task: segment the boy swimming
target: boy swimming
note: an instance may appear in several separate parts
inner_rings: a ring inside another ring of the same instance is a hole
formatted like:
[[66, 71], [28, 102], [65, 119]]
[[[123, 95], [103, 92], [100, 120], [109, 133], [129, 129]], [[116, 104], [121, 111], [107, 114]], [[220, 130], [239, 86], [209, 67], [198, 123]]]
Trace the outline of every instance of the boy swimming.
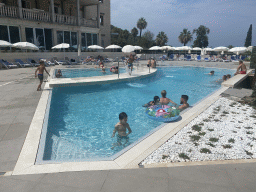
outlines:
[[[110, 148], [113, 149], [114, 149], [114, 147], [118, 145], [119, 147], [121, 144], [122, 139], [125, 139], [126, 140], [124, 144], [122, 145], [124, 146], [128, 143], [129, 139], [128, 135], [132, 132], [132, 131], [128, 123], [127, 122], [128, 117], [126, 113], [124, 112], [123, 112], [119, 114], [119, 118], [120, 122], [118, 122], [115, 126], [115, 128], [112, 135], [112, 139], [114, 137], [116, 132], [118, 132], [117, 137], [117, 143], [113, 144], [114, 145]], [[129, 132], [127, 133], [126, 134], [126, 130], [127, 128]]]

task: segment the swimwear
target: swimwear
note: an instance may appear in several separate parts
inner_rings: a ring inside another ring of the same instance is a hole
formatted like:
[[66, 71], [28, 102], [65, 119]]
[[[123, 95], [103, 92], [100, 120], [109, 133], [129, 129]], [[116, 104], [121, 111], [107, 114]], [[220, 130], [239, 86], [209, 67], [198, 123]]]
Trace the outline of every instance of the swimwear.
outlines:
[[43, 79], [43, 74], [38, 74], [38, 77], [41, 82]]
[[132, 63], [128, 63], [128, 67], [132, 67], [134, 65]]
[[127, 136], [120, 136], [118, 133], [117, 136], [117, 142], [120, 143], [121, 143], [121, 140], [124, 139], [128, 140], [130, 138]]
[[246, 71], [240, 71], [240, 74], [246, 74]]

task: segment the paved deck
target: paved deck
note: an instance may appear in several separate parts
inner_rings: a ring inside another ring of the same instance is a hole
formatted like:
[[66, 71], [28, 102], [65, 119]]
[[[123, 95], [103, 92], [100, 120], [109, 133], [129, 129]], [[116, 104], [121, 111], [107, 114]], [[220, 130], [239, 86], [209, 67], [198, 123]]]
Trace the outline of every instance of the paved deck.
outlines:
[[[16, 176], [7, 176], [13, 170], [19, 155], [42, 92], [37, 92], [38, 79], [34, 77], [35, 68], [22, 69], [0, 70], [0, 130], [0, 175], [2, 175], [7, 172], [6, 176], [1, 176], [0, 177], [0, 192], [11, 191], [55, 191], [94, 191], [108, 191], [112, 192], [119, 191], [137, 191], [141, 192], [146, 191], [169, 191], [215, 191], [221, 192], [232, 191], [255, 191], [256, 185], [255, 181], [256, 163], [242, 163], [238, 162], [234, 164], [212, 165], [202, 165], [155, 168], [146, 168], [123, 170], [90, 171], [76, 172], [54, 173]], [[220, 65], [225, 68], [229, 68], [223, 63], [217, 64], [215, 65]], [[201, 65], [205, 62], [197, 62]], [[182, 61], [178, 63], [182, 66]], [[236, 89], [231, 90], [235, 93]], [[184, 62], [186, 66], [188, 62]], [[236, 91], [241, 92], [241, 90]]]

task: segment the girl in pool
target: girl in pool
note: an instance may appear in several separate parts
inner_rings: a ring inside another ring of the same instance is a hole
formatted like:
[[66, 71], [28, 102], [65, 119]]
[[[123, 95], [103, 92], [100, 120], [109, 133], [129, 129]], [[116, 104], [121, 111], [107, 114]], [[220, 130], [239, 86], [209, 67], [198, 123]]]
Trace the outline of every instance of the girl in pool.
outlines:
[[143, 107], [148, 107], [154, 105], [160, 105], [160, 98], [158, 96], [154, 96], [154, 100], [149, 102], [148, 103], [143, 105]]

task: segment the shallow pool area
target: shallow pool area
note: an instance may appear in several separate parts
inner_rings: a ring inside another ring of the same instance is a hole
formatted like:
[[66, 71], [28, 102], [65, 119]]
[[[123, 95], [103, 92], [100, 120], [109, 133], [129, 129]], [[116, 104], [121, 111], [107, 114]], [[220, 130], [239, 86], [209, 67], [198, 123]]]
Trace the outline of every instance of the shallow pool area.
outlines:
[[188, 94], [190, 106], [194, 104], [219, 88], [221, 84], [214, 82], [227, 73], [233, 74], [233, 70], [219, 69], [215, 69], [215, 76], [210, 76], [206, 74], [210, 72], [210, 68], [176, 67], [169, 68], [159, 68], [157, 72], [154, 76], [139, 80], [133, 80], [128, 82], [76, 87], [63, 87], [53, 88], [51, 100], [49, 104], [49, 120], [45, 123], [46, 139], [45, 145], [41, 138], [37, 162], [41, 163], [51, 161], [57, 162], [74, 161], [108, 160], [116, 154], [125, 150], [125, 146], [117, 147], [111, 150], [112, 144], [116, 142], [116, 137], [112, 138], [111, 137], [115, 124], [119, 121], [118, 116], [120, 112], [126, 112], [128, 116], [128, 122], [133, 132], [129, 137], [129, 144], [133, 145], [137, 141], [162, 124], [146, 117], [145, 110], [142, 105], [153, 99], [155, 95], [160, 96], [161, 90], [165, 89], [167, 92], [167, 97], [171, 98], [174, 102], [179, 103], [179, 99], [182, 94]]
[[[62, 75], [61, 79], [62, 78], [71, 78], [88, 77], [99, 76], [114, 75], [118, 75], [111, 72], [110, 73], [110, 68], [106, 68], [105, 72], [98, 68], [92, 68], [88, 69], [61, 69]], [[122, 73], [126, 72], [125, 68], [120, 68], [119, 72]], [[57, 73], [58, 69], [55, 70], [55, 76]]]

